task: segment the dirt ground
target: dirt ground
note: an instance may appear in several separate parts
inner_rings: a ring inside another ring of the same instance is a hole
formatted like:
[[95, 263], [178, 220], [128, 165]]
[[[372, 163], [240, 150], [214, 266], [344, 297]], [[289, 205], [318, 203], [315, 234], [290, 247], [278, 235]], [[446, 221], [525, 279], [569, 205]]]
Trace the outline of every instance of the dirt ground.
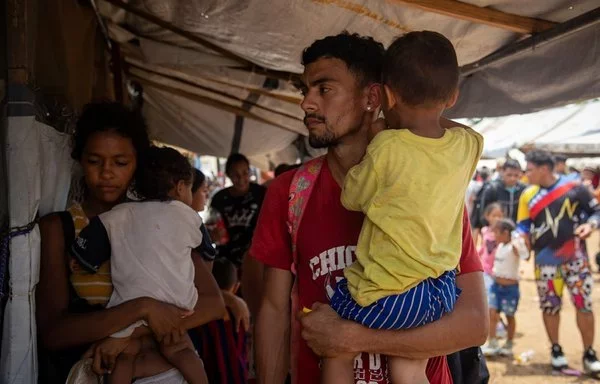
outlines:
[[[553, 376], [549, 365], [550, 345], [546, 336], [537, 297], [536, 288], [533, 278], [533, 260], [529, 262], [522, 264], [521, 297], [518, 311], [516, 315], [517, 325], [517, 333], [515, 339], [514, 352], [515, 356], [530, 350], [534, 353], [530, 362], [525, 365], [518, 365], [514, 363], [512, 358], [488, 358], [488, 365], [491, 375], [490, 384], [521, 384], [540, 383], [544, 384], [567, 383], [600, 383], [600, 380], [595, 380], [585, 376], [579, 377]], [[563, 300], [563, 307], [560, 328], [560, 342], [571, 366], [577, 369], [582, 369], [581, 357], [582, 353], [581, 339], [575, 322], [575, 310], [565, 289]], [[600, 316], [597, 311], [600, 307], [600, 274], [594, 271], [594, 285], [593, 303], [596, 314], [596, 339], [595, 348], [600, 352], [600, 344], [598, 335], [600, 331]], [[599, 249], [600, 236], [596, 233], [587, 242], [591, 260]], [[590, 260], [593, 270], [598, 271], [595, 261]]]

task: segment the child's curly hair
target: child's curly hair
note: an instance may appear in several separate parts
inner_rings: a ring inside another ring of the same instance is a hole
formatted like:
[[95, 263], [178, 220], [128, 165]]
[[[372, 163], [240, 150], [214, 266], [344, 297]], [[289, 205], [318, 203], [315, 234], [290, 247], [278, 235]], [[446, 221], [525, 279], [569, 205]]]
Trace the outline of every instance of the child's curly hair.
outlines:
[[190, 184], [193, 182], [193, 169], [190, 163], [181, 153], [174, 149], [166, 147], [160, 147], [152, 146], [149, 150], [145, 165], [142, 169], [136, 184], [136, 189], [145, 199], [165, 201], [170, 199], [169, 192], [182, 180]]

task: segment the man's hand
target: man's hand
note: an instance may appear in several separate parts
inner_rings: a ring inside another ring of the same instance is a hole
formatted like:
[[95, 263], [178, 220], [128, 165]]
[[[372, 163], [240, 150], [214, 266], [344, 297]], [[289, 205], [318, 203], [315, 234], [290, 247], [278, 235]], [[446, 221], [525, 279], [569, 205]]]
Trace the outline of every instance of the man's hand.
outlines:
[[576, 236], [583, 240], [587, 239], [592, 233], [594, 229], [594, 228], [591, 223], [586, 223], [577, 227], [574, 232]]
[[352, 327], [361, 325], [340, 318], [336, 312], [328, 305], [320, 303], [315, 303], [309, 313], [302, 311], [298, 312], [297, 317], [302, 326], [302, 336], [314, 353], [322, 357], [332, 358], [337, 357], [347, 357], [352, 358], [357, 355], [360, 351], [352, 351], [347, 341], [351, 339]]

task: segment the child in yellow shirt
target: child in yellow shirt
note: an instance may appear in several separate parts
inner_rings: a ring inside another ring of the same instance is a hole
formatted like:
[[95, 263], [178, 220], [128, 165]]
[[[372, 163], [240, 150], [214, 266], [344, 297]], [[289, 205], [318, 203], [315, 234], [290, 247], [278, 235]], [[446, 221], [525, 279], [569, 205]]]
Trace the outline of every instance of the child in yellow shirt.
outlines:
[[[455, 52], [451, 42], [439, 33], [424, 31], [409, 33], [400, 37], [388, 48], [383, 62], [384, 113], [388, 127], [377, 134], [370, 143], [362, 162], [351, 169], [345, 179], [341, 202], [347, 209], [366, 213], [357, 246], [355, 263], [344, 271], [346, 279], [339, 282], [330, 304], [340, 316], [376, 329], [408, 329], [439, 320], [443, 315], [452, 311], [460, 291], [455, 281], [462, 245], [462, 228], [465, 191], [482, 152], [483, 138], [472, 129], [457, 127], [444, 130], [439, 123], [442, 112], [457, 101], [459, 71]], [[427, 383], [425, 372], [427, 360], [411, 360], [394, 357], [389, 359], [391, 380], [394, 384], [409, 383]], [[325, 360], [323, 383], [340, 383], [353, 382], [351, 362]]]

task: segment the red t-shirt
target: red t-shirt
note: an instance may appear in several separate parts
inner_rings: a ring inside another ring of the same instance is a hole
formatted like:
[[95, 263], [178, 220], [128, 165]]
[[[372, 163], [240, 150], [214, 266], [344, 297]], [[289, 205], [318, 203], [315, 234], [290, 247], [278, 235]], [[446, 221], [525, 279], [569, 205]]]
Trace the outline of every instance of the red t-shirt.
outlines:
[[[299, 228], [297, 245], [298, 253], [297, 277], [300, 306], [309, 308], [316, 302], [328, 302], [335, 286], [335, 282], [343, 277], [343, 269], [354, 262], [356, 246], [364, 217], [361, 212], [347, 211], [340, 202], [341, 188], [335, 181], [325, 160], [321, 173], [316, 181]], [[293, 260], [290, 235], [287, 229], [289, 188], [295, 171], [289, 171], [274, 180], [269, 187], [261, 210], [250, 253], [255, 258], [268, 266], [286, 270], [290, 269]], [[355, 376], [356, 384], [369, 383], [389, 383], [387, 376], [386, 360], [379, 355], [371, 355], [364, 353], [355, 362]], [[319, 359], [302, 340], [298, 354], [298, 383], [316, 383], [320, 381]], [[463, 248], [460, 263], [460, 273], [466, 273], [483, 270], [473, 243], [467, 216], [464, 215]], [[432, 384], [451, 384], [452, 380], [445, 356], [428, 359], [427, 376]]]

